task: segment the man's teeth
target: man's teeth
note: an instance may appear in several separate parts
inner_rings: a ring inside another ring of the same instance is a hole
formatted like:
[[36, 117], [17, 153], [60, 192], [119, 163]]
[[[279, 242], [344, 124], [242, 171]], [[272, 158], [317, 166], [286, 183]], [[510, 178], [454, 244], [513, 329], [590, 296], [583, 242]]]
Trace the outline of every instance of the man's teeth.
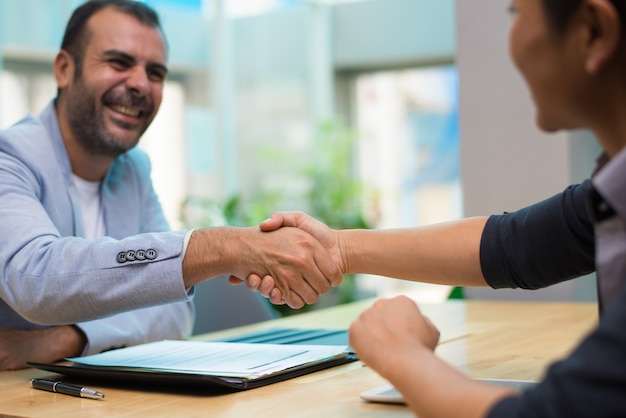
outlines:
[[111, 108], [117, 112], [121, 113], [128, 116], [134, 117], [138, 117], [141, 111], [119, 105], [112, 105]]

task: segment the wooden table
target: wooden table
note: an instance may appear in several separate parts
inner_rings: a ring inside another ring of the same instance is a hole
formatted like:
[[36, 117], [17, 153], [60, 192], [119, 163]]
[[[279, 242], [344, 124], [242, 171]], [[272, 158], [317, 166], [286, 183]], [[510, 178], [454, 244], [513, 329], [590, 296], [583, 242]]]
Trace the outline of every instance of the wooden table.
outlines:
[[[10, 372], [0, 372], [0, 417], [17, 416], [40, 417], [60, 416], [67, 417], [202, 417], [317, 417], [412, 417], [410, 410], [403, 406], [384, 405], [364, 402], [359, 397], [360, 392], [385, 383], [381, 377], [359, 361], [261, 388], [237, 393], [218, 394], [200, 390], [189, 393], [174, 389], [165, 390], [147, 387], [87, 385], [106, 394], [106, 399], [101, 401], [78, 398], [30, 389], [29, 378], [50, 376], [49, 372], [32, 369]], [[539, 379], [549, 363], [567, 354], [597, 322], [597, 306], [591, 303], [450, 301], [441, 304], [419, 305], [423, 312], [430, 317], [442, 332], [442, 341], [436, 352], [451, 365], [474, 377], [521, 379]], [[194, 339], [213, 339], [276, 327], [346, 328], [372, 301], [368, 300], [201, 336]]]

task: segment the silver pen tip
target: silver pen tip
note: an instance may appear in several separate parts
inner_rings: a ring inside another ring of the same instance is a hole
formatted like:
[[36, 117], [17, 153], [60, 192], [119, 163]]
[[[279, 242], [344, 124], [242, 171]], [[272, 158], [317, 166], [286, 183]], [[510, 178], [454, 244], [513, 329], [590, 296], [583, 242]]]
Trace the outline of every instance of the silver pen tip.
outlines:
[[96, 391], [84, 388], [82, 388], [80, 392], [80, 396], [84, 398], [97, 399], [104, 399], [105, 395], [103, 393]]

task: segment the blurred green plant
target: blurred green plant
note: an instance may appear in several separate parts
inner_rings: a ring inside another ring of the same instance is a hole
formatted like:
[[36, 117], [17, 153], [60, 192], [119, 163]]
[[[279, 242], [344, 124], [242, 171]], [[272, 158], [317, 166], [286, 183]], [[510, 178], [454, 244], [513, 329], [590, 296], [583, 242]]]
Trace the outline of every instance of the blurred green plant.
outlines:
[[356, 174], [355, 151], [356, 132], [344, 127], [333, 121], [327, 121], [320, 126], [317, 137], [315, 159], [302, 164], [303, 172], [311, 181], [311, 186], [308, 193], [308, 199], [310, 207], [310, 214], [333, 228], [341, 229], [358, 228], [368, 228], [369, 226], [364, 217], [362, 207], [362, 186]]
[[[364, 216], [362, 186], [356, 174], [355, 147], [357, 136], [355, 131], [333, 120], [329, 120], [320, 124], [316, 133], [313, 156], [308, 158], [306, 153], [301, 153], [265, 146], [257, 153], [269, 167], [282, 167], [294, 176], [304, 179], [307, 186], [296, 192], [289, 192], [266, 187], [256, 191], [254, 196], [233, 195], [222, 204], [206, 198], [188, 197], [183, 203], [181, 209], [181, 219], [187, 228], [228, 225], [243, 226], [257, 225], [288, 202], [288, 206], [297, 208], [335, 229], [370, 228], [369, 224]], [[356, 297], [356, 287], [355, 278], [351, 275], [345, 275], [341, 285], [333, 289], [316, 304], [294, 311], [287, 307], [277, 307], [282, 316], [311, 309], [353, 301]]]

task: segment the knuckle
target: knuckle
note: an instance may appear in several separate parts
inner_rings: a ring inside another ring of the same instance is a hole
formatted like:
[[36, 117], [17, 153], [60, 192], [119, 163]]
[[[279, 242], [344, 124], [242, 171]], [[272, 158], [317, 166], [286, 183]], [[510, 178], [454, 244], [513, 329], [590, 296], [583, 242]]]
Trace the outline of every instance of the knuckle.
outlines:
[[380, 312], [384, 311], [388, 301], [388, 300], [383, 298], [381, 299], [376, 300], [372, 306], [372, 311]]
[[321, 293], [325, 293], [329, 292], [332, 287], [330, 282], [324, 281], [322, 285], [320, 291], [321, 289]]

